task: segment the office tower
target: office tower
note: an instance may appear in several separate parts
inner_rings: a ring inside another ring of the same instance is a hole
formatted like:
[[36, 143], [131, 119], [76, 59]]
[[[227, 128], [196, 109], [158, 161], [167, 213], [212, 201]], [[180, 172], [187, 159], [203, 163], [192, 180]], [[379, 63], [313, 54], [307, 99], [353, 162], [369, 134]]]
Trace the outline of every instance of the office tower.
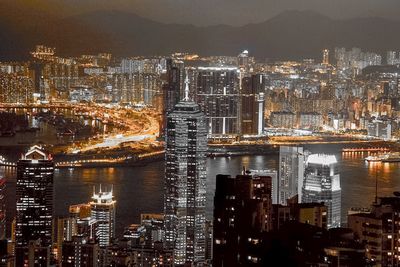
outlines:
[[63, 242], [62, 249], [63, 252], [61, 260], [62, 264], [61, 266], [66, 267], [79, 267], [84, 266], [91, 267], [95, 267], [99, 266], [99, 248], [98, 244], [90, 241], [87, 237], [79, 236], [73, 236], [72, 240]]
[[18, 260], [18, 252], [27, 249], [30, 241], [35, 241], [40, 240], [39, 247], [50, 247], [52, 243], [53, 217], [53, 179], [54, 165], [51, 156], [46, 154], [40, 146], [32, 146], [29, 150], [17, 163], [16, 200], [16, 219], [15, 238], [17, 254], [17, 262]]
[[400, 253], [399, 249], [400, 231], [400, 198], [397, 192], [394, 197], [383, 197], [378, 199], [377, 204], [375, 201], [371, 206], [371, 211], [367, 213], [361, 213], [348, 215], [348, 227], [353, 230], [358, 238], [365, 246], [365, 254], [372, 267], [373, 266], [400, 266]]
[[240, 128], [240, 123], [239, 119], [240, 109], [240, 96], [239, 91], [238, 68], [222, 67], [223, 68], [214, 67], [199, 67], [197, 70], [197, 78], [196, 101], [200, 106], [206, 117], [208, 129], [208, 134], [215, 137], [223, 135], [238, 135]]
[[205, 213], [206, 191], [206, 166], [207, 134], [204, 114], [201, 112], [200, 107], [189, 99], [189, 89], [188, 80], [186, 80], [185, 94], [185, 98], [177, 104], [172, 112], [168, 114], [167, 118], [166, 141], [166, 153], [164, 210], [165, 216], [165, 248], [174, 250], [174, 260], [175, 266], [181, 266], [186, 263], [192, 263], [196, 266], [201, 265], [205, 259]]
[[249, 54], [248, 50], [245, 50], [239, 54], [238, 57], [238, 66], [241, 68], [246, 68], [248, 66], [249, 62]]
[[265, 84], [264, 77], [259, 74], [257, 75], [253, 75], [250, 77], [245, 77], [242, 79], [241, 100], [241, 135], [259, 135], [263, 132], [264, 128], [264, 108], [265, 104], [264, 93]]
[[260, 246], [264, 232], [269, 231], [272, 222], [271, 217], [272, 210], [271, 195], [271, 177], [254, 175], [245, 172], [241, 175], [237, 175], [236, 178], [226, 175], [217, 175], [216, 180], [216, 188], [214, 200], [214, 214], [213, 231], [214, 235], [213, 252], [213, 266], [253, 266], [254, 263], [260, 263]]
[[324, 49], [323, 52], [323, 57], [322, 64], [325, 65], [329, 65], [329, 51], [328, 49]]
[[305, 180], [304, 178], [302, 201], [304, 203], [316, 202], [323, 203], [328, 207], [328, 222], [327, 224], [328, 228], [340, 227], [341, 223], [341, 197], [340, 176], [338, 172], [336, 157], [334, 155], [316, 154], [312, 154], [307, 157], [306, 165]]
[[2, 240], [6, 238], [6, 215], [5, 196], [6, 184], [6, 180], [4, 177], [0, 177], [0, 240]]
[[304, 175], [305, 159], [303, 148], [299, 147], [281, 146], [279, 156], [279, 175], [277, 187], [278, 196], [277, 197], [277, 204], [286, 205], [288, 199], [295, 197], [297, 195], [298, 202], [301, 203], [302, 197], [302, 191]]
[[100, 247], [105, 247], [111, 244], [111, 242], [115, 236], [115, 208], [116, 202], [113, 197], [113, 190], [107, 191], [102, 191], [101, 184], [98, 192], [96, 194], [95, 189], [92, 196], [92, 201], [89, 203], [91, 208], [91, 219], [94, 223], [93, 228], [94, 238], [98, 243]]
[[167, 113], [172, 111], [175, 105], [179, 102], [181, 94], [181, 87], [182, 81], [181, 81], [183, 73], [183, 63], [176, 62], [172, 59], [167, 59], [166, 64], [166, 83], [164, 87], [164, 101], [165, 109]]
[[175, 106], [180, 100], [182, 83], [182, 79], [184, 67], [183, 62], [175, 61], [171, 58], [166, 60], [166, 82], [162, 88], [164, 98], [163, 105], [163, 116], [162, 121], [160, 129], [160, 136], [164, 135], [166, 126], [166, 122], [167, 118], [166, 117], [168, 113], [172, 112]]

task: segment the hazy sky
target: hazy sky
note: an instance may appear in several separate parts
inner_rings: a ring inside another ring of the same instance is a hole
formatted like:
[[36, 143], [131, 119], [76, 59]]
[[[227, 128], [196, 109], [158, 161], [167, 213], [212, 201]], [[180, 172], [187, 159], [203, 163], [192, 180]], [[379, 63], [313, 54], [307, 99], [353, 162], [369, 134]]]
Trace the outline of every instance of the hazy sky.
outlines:
[[398, 19], [398, 14], [400, 10], [400, 0], [0, 0], [0, 1], [8, 1], [17, 2], [25, 7], [44, 10], [53, 13], [57, 13], [63, 16], [101, 9], [117, 9], [135, 13], [141, 16], [150, 18], [158, 21], [170, 23], [189, 23], [198, 25], [225, 24], [238, 25], [256, 22], [264, 21], [286, 10], [313, 10], [334, 18], [369, 17], [385, 17], [393, 19]]

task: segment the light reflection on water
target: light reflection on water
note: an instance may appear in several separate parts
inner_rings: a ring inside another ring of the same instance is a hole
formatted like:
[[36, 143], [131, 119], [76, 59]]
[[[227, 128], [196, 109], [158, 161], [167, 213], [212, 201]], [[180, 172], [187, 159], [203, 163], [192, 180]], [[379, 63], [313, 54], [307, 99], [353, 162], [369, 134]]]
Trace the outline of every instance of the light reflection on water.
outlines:
[[[55, 214], [58, 216], [67, 214], [69, 205], [90, 201], [93, 185], [103, 184], [105, 186], [113, 184], [117, 203], [117, 232], [121, 233], [124, 227], [132, 223], [139, 222], [140, 213], [161, 212], [163, 208], [164, 168], [163, 162], [156, 162], [140, 167], [90, 168], [62, 169], [55, 171]], [[340, 147], [332, 146], [309, 146], [308, 149], [315, 153], [326, 153], [335, 154], [339, 162], [338, 166], [341, 177], [342, 197], [342, 220], [346, 221], [345, 215], [350, 207], [369, 207], [375, 196], [375, 177], [378, 177], [379, 196], [391, 195], [393, 191], [400, 191], [400, 163], [367, 163], [363, 160], [369, 153], [357, 153], [349, 154], [340, 152]], [[244, 166], [249, 169], [256, 169], [277, 168], [277, 155], [256, 155], [254, 156], [246, 156], [226, 158], [210, 158], [207, 162], [207, 216], [211, 219], [213, 208], [213, 197], [215, 189], [215, 176], [220, 173], [234, 175], [239, 174]], [[0, 167], [0, 175], [8, 178], [7, 198], [10, 217], [14, 216], [15, 204], [15, 173], [9, 168]]]

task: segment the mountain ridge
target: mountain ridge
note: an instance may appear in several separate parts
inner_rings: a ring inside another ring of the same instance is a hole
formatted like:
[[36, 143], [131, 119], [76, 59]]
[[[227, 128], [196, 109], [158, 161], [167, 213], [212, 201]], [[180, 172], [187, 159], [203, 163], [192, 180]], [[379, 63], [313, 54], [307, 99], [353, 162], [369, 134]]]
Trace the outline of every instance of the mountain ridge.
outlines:
[[[358, 18], [343, 20], [336, 20], [309, 10], [304, 11], [288, 10], [263, 22], [247, 24], [239, 27], [226, 25], [202, 26], [196, 26], [188, 24], [167, 24], [148, 19], [136, 14], [117, 10], [103, 11], [96, 11], [64, 18], [58, 18], [47, 14], [23, 14], [28, 11], [19, 10], [18, 16], [12, 16], [13, 12], [6, 12], [2, 9], [0, 15], [0, 60], [25, 59], [29, 57], [29, 52], [37, 43], [56, 47], [59, 55], [72, 56], [83, 54], [105, 52], [110, 52], [119, 57], [141, 55], [167, 55], [177, 51], [202, 54], [206, 56], [211, 55], [237, 55], [242, 49], [248, 49], [252, 55], [260, 59], [298, 59], [307, 57], [320, 58], [322, 49], [338, 46], [351, 47], [356, 46], [363, 49], [382, 53], [386, 50], [400, 48], [400, 37], [395, 34], [396, 30], [400, 27], [400, 21], [389, 20], [384, 18]], [[30, 21], [22, 19], [26, 16]]]

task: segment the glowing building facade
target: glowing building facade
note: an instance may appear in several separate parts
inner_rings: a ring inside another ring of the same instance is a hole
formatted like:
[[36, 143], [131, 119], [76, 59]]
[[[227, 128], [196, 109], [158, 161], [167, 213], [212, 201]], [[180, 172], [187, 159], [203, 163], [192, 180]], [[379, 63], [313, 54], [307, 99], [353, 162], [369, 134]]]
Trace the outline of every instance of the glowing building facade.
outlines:
[[328, 228], [340, 227], [341, 223], [341, 197], [340, 176], [338, 172], [336, 157], [334, 155], [316, 154], [312, 154], [307, 157], [304, 183], [303, 188], [302, 202], [307, 203], [317, 202], [326, 204], [328, 211], [328, 220], [327, 224]]
[[214, 137], [224, 135], [238, 135], [240, 128], [240, 99], [238, 69], [226, 67], [221, 68], [215, 67], [199, 67], [197, 70], [196, 102], [199, 104], [207, 119], [208, 130], [208, 134]]
[[205, 251], [206, 247], [205, 236], [206, 170], [207, 132], [205, 118], [198, 105], [189, 100], [189, 96], [188, 81], [186, 83], [185, 98], [175, 106], [174, 110], [167, 116], [166, 142], [165, 193], [164, 205], [165, 217], [164, 223], [165, 231], [165, 245], [167, 249], [173, 249], [175, 267], [190, 263], [199, 266], [205, 261]]
[[102, 191], [101, 186], [99, 192], [94, 192], [92, 197], [92, 201], [89, 203], [91, 208], [91, 219], [93, 222], [93, 232], [94, 238], [98, 243], [100, 247], [105, 247], [109, 245], [115, 236], [115, 208], [116, 202], [113, 197], [113, 190], [109, 191]]
[[302, 190], [304, 177], [305, 157], [304, 152], [302, 147], [281, 146], [279, 156], [279, 175], [277, 184], [273, 183], [273, 187], [275, 192], [277, 192], [278, 196], [273, 196], [273, 199], [277, 199], [277, 202], [274, 202], [274, 204], [279, 204], [286, 205], [288, 199], [298, 196], [298, 202], [301, 203], [302, 197]]
[[34, 240], [41, 239], [43, 245], [50, 246], [52, 242], [53, 191], [53, 181], [54, 165], [52, 159], [38, 146], [34, 146], [18, 161], [17, 170], [16, 201], [16, 229], [15, 234], [16, 242], [16, 246], [27, 246], [30, 240]]
[[16, 216], [15, 239], [17, 266], [23, 266], [23, 263], [27, 258], [26, 254], [29, 248], [30, 241], [40, 242], [39, 246], [45, 248], [49, 248], [52, 244], [53, 216], [53, 181], [54, 165], [51, 156], [47, 155], [40, 146], [33, 146], [17, 163], [16, 201]]

